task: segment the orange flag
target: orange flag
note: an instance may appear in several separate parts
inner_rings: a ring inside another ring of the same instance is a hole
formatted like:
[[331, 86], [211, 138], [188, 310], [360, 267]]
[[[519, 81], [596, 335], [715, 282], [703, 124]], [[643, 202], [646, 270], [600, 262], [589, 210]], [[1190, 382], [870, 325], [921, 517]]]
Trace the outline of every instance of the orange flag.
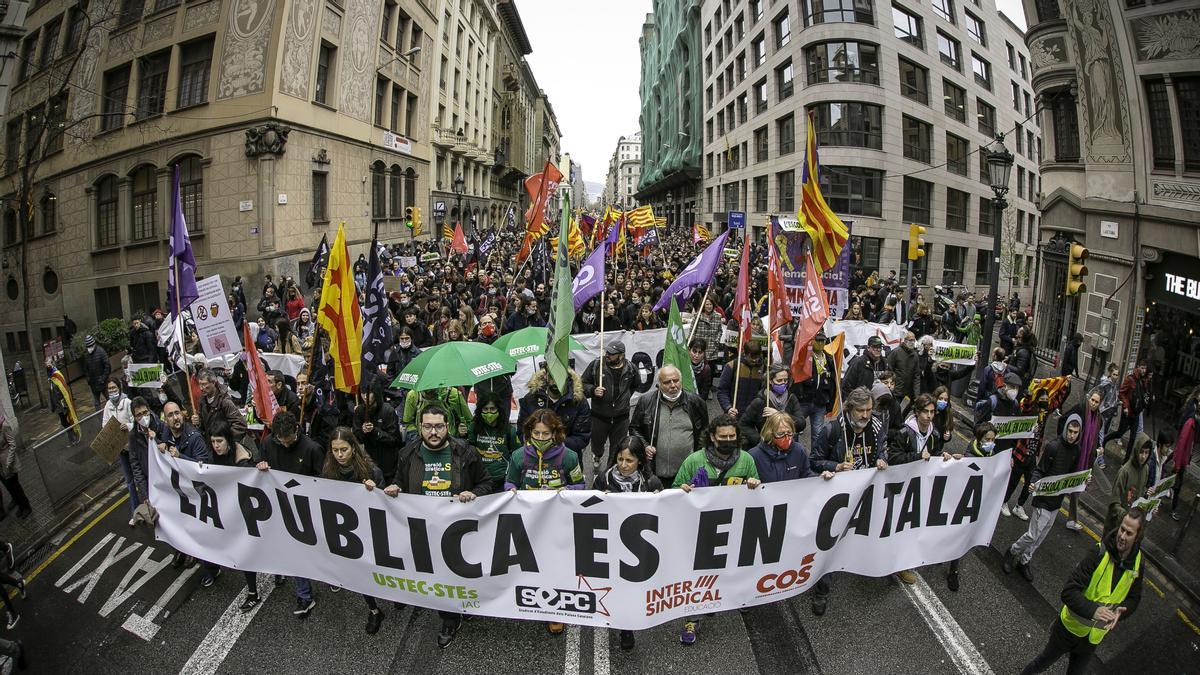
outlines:
[[802, 290], [802, 300], [798, 311], [800, 315], [794, 341], [794, 352], [791, 368], [793, 378], [797, 381], [803, 381], [811, 377], [811, 359], [805, 358], [801, 361], [797, 361], [803, 345], [804, 358], [809, 354], [808, 348], [814, 336], [821, 330], [829, 316], [827, 296], [820, 278], [815, 269], [812, 257], [808, 256], [806, 262], [805, 284]]
[[466, 254], [469, 249], [465, 237], [461, 222], [455, 224], [453, 232], [451, 244], [451, 250], [460, 254]]
[[244, 357], [249, 381], [249, 388], [257, 417], [265, 422], [269, 427], [280, 408], [269, 384], [250, 331], [249, 322], [245, 322], [243, 327], [245, 347]]
[[[845, 333], [841, 332], [830, 340], [824, 350], [832, 356], [835, 364], [834, 375], [840, 383], [841, 374], [843, 369]], [[835, 398], [832, 408], [826, 415], [826, 419], [835, 419], [841, 412], [841, 390], [840, 385], [835, 388]]]

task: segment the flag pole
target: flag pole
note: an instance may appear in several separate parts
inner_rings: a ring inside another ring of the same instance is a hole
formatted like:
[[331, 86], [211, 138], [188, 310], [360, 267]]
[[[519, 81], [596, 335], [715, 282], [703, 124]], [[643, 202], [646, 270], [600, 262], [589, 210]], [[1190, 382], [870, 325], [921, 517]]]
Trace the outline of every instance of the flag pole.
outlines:
[[189, 356], [186, 351], [184, 339], [185, 323], [182, 318], [181, 303], [181, 294], [178, 258], [172, 256], [174, 264], [170, 265], [173, 269], [175, 293], [175, 319], [178, 323], [178, 339], [181, 358], [183, 365], [184, 384], [188, 394], [192, 414], [199, 414], [191, 384]]
[[739, 337], [738, 342], [737, 355], [733, 370], [734, 385], [733, 398], [731, 402], [734, 409], [737, 409], [738, 392], [740, 383], [740, 378], [738, 374], [738, 370], [741, 366], [741, 360], [743, 351], [745, 332], [741, 325], [741, 321], [739, 316], [738, 329]]
[[688, 336], [687, 346], [690, 348], [694, 335], [698, 326], [698, 318], [703, 312], [703, 308], [708, 299], [711, 288], [711, 280], [708, 286], [707, 286], [701, 302], [699, 310], [694, 314], [693, 319], [692, 326]]
[[598, 386], [603, 388], [603, 360], [605, 356], [604, 345], [604, 317], [606, 309], [606, 303], [605, 299], [606, 287], [602, 286], [601, 294], [600, 313], [599, 349], [601, 362], [598, 369], [599, 373], [598, 378]]

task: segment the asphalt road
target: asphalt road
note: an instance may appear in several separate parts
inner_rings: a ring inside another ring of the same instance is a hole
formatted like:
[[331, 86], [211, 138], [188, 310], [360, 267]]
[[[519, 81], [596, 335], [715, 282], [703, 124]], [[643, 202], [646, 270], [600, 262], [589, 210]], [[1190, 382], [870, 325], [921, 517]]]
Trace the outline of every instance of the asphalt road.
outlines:
[[[250, 616], [236, 611], [243, 595], [242, 576], [225, 572], [211, 589], [200, 588], [198, 567], [178, 571], [169, 565], [171, 551], [145, 528], [128, 528], [128, 505], [120, 500], [85, 518], [53, 556], [25, 574], [30, 580], [28, 600], [15, 600], [23, 615], [18, 626], [5, 636], [25, 643], [33, 672], [48, 673], [210, 673], [343, 672], [366, 673], [587, 673], [633, 672], [1016, 673], [1040, 650], [1060, 605], [1058, 598], [1063, 581], [1094, 538], [1064, 529], [1062, 517], [1034, 559], [1035, 581], [1002, 573], [999, 552], [1023, 532], [1025, 523], [1002, 516], [991, 547], [979, 547], [965, 557], [959, 593], [945, 587], [945, 565], [922, 567], [918, 584], [909, 587], [892, 578], [836, 577], [827, 615], [813, 617], [807, 596], [749, 610], [724, 612], [702, 620], [696, 645], [680, 646], [678, 621], [640, 632], [633, 652], [620, 651], [614, 631], [571, 627], [560, 637], [549, 636], [542, 623], [477, 618], [465, 623], [450, 649], [437, 649], [438, 616], [430, 611], [385, 604], [386, 619], [378, 635], [365, 635], [366, 606], [358, 595], [318, 585], [318, 606], [304, 622], [292, 617], [294, 597], [290, 583], [277, 588], [262, 574], [258, 581], [267, 600]], [[1100, 647], [1097, 672], [1200, 673], [1200, 631], [1184, 621], [1198, 616], [1151, 570], [1140, 610], [1111, 633]], [[1051, 672], [1066, 672], [1064, 660]]]

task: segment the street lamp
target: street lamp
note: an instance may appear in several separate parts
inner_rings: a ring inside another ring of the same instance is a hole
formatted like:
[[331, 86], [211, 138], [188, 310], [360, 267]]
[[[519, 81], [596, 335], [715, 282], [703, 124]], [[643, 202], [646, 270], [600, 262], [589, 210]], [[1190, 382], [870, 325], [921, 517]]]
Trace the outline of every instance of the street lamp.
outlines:
[[465, 181], [463, 177], [460, 173], [454, 179], [452, 183], [452, 190], [456, 197], [456, 208], [458, 215], [458, 223], [463, 223], [462, 199]]
[[999, 134], [991, 148], [986, 151], [985, 156], [988, 167], [989, 182], [995, 196], [992, 206], [993, 210], [993, 253], [989, 271], [989, 292], [980, 349], [977, 355], [978, 363], [974, 386], [978, 386], [989, 363], [995, 322], [995, 309], [998, 298], [999, 266], [1002, 242], [1002, 215], [1008, 205], [1005, 198], [1008, 191], [1014, 157], [1004, 144], [1004, 134]]

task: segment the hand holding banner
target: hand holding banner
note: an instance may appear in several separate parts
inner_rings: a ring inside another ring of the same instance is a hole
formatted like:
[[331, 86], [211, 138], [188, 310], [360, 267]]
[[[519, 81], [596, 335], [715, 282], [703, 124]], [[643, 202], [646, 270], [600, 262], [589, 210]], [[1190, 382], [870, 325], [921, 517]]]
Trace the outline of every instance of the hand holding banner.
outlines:
[[1016, 417], [994, 416], [990, 420], [996, 429], [996, 440], [1016, 440], [1033, 438], [1038, 420], [1037, 416], [1022, 416]]
[[1042, 478], [1033, 485], [1031, 492], [1032, 497], [1049, 497], [1081, 492], [1085, 490], [1091, 476], [1091, 468], [1079, 472]]
[[934, 340], [932, 357], [935, 362], [962, 365], [974, 365], [976, 361], [977, 346], [944, 341]]

